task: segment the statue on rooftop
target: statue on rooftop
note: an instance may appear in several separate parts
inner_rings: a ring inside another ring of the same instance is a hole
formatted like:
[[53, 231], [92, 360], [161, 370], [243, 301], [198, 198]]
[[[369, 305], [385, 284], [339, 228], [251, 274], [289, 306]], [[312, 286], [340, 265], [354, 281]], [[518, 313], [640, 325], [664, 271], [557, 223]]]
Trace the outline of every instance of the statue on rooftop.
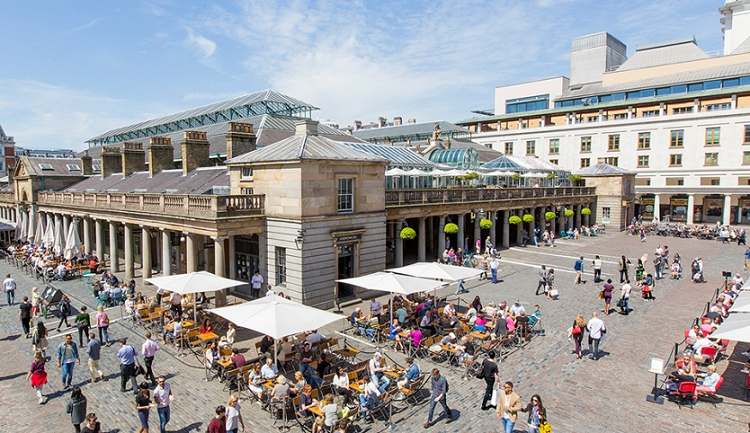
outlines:
[[434, 126], [433, 130], [432, 139], [433, 141], [437, 141], [440, 140], [441, 131], [440, 127], [438, 123], [435, 123]]

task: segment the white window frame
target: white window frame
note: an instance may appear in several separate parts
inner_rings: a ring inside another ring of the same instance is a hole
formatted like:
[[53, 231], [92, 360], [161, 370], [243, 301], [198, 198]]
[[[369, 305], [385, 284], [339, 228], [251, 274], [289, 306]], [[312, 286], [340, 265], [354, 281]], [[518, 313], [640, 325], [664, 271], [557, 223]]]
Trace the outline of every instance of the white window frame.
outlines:
[[241, 180], [252, 180], [253, 176], [253, 171], [251, 167], [241, 167], [241, 171], [240, 176]]
[[[349, 214], [354, 212], [355, 206], [355, 177], [340, 177], [336, 179], [336, 211], [340, 214]], [[349, 183], [348, 191], [342, 191], [342, 187]], [[348, 196], [348, 207], [345, 201]]]

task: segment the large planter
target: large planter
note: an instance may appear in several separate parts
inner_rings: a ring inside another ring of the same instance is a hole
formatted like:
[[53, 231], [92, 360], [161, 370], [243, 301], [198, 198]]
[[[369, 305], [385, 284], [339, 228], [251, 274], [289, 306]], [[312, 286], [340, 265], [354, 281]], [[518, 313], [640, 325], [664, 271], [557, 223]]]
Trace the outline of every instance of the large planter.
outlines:
[[521, 217], [520, 217], [516, 215], [512, 215], [514, 216], [510, 216], [508, 220], [509, 224], [511, 224], [516, 225], [521, 223], [522, 221]]
[[549, 221], [553, 220], [557, 217], [556, 216], [555, 212], [549, 211], [544, 214], [546, 220]]
[[459, 229], [457, 224], [453, 223], [449, 223], [444, 226], [444, 233], [449, 234], [457, 234]]
[[574, 211], [570, 209], [565, 209], [564, 212], [564, 216], [567, 217], [572, 217], [574, 215]]
[[492, 228], [493, 224], [491, 220], [484, 218], [482, 219], [481, 219], [479, 223], [481, 229], [488, 229]]
[[531, 223], [535, 220], [533, 215], [529, 214], [524, 214], [522, 217], [523, 222], [527, 223]]
[[416, 238], [417, 234], [415, 230], [413, 228], [409, 227], [405, 227], [401, 230], [400, 235], [401, 239], [406, 240], [412, 240]]
[[591, 213], [591, 209], [587, 207], [585, 207], [581, 209], [580, 213], [583, 215], [590, 215]]

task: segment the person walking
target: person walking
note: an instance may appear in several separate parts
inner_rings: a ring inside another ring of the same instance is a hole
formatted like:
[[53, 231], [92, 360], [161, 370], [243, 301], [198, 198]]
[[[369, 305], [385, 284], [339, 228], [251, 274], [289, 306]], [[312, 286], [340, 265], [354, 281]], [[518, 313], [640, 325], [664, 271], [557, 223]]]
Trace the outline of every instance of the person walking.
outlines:
[[7, 305], [10, 306], [14, 305], [15, 301], [16, 282], [11, 276], [11, 274], [7, 274], [3, 282], [3, 287], [6, 295]]
[[86, 420], [84, 425], [81, 429], [81, 433], [101, 433], [101, 426], [97, 419], [95, 413], [90, 413], [86, 416]]
[[593, 263], [594, 275], [594, 283], [597, 283], [601, 281], [602, 260], [601, 259], [599, 255], [596, 255], [592, 263]]
[[488, 357], [483, 360], [482, 364], [481, 377], [485, 380], [486, 386], [484, 395], [481, 406], [481, 410], [487, 410], [491, 407], [486, 403], [491, 402], [496, 380], [499, 379], [499, 370], [496, 362], [495, 361], [496, 355], [494, 351], [490, 351]]
[[614, 286], [611, 279], [609, 279], [603, 284], [601, 294], [602, 292], [602, 298], [604, 302], [604, 307], [603, 311], [605, 315], [609, 315], [610, 308]]
[[587, 328], [589, 335], [589, 357], [595, 360], [599, 360], [599, 342], [606, 332], [606, 327], [603, 321], [598, 316], [596, 312], [594, 312], [591, 319], [587, 322]]
[[745, 259], [744, 265], [747, 270], [750, 270], [750, 247], [747, 247], [744, 254], [744, 261]]
[[47, 355], [46, 351], [48, 347], [47, 334], [48, 334], [45, 326], [42, 321], [38, 321], [32, 333], [32, 344], [34, 352], [41, 352], [44, 358], [46, 359]]
[[215, 415], [209, 423], [208, 422], [207, 433], [227, 433], [226, 426], [226, 408], [222, 405], [215, 408]]
[[423, 426], [425, 428], [429, 428], [433, 423], [433, 418], [435, 406], [439, 403], [442, 407], [444, 411], [444, 415], [449, 418], [448, 423], [454, 421], [451, 410], [447, 404], [448, 383], [444, 376], [441, 375], [438, 368], [433, 368], [431, 376], [431, 390], [427, 422], [426, 420]]
[[146, 339], [142, 345], [141, 350], [144, 359], [146, 378], [150, 380], [152, 384], [156, 385], [156, 379], [153, 374], [152, 367], [156, 352], [160, 350], [160, 347], [158, 343], [152, 339], [152, 335], [150, 331], [148, 331], [144, 334]]
[[534, 394], [531, 398], [530, 402], [525, 406], [527, 407], [521, 409], [521, 411], [528, 414], [527, 422], [528, 426], [528, 433], [540, 433], [540, 426], [546, 422], [546, 410], [543, 405], [541, 398], [538, 394]]
[[86, 346], [85, 350], [88, 355], [87, 365], [90, 373], [92, 382], [96, 382], [104, 378], [103, 372], [99, 368], [99, 364], [101, 348], [101, 344], [99, 340], [97, 340], [94, 332], [91, 332], [89, 336], [89, 340]]
[[621, 290], [621, 297], [620, 302], [621, 314], [628, 315], [630, 310], [629, 305], [629, 301], [632, 288], [630, 284], [629, 280], [626, 279], [625, 284], [622, 285]]
[[547, 279], [548, 275], [546, 268], [546, 265], [542, 265], [538, 273], [538, 284], [534, 295], [540, 295], [540, 288], [542, 291], [542, 293], [546, 292]]
[[25, 295], [22, 302], [19, 306], [19, 318], [21, 322], [23, 332], [26, 338], [30, 338], [30, 324], [32, 316], [32, 306], [29, 300]]
[[87, 311], [87, 307], [85, 305], [80, 308], [79, 314], [75, 316], [74, 323], [78, 330], [79, 346], [83, 347], [83, 336], [85, 335], [88, 341], [89, 336], [90, 322], [90, 317]]
[[140, 423], [140, 427], [137, 433], [148, 433], [149, 429], [149, 419], [151, 407], [156, 405], [151, 400], [149, 387], [147, 383], [144, 382], [139, 385], [139, 391], [135, 398], [135, 401], [137, 413]]
[[586, 282], [583, 279], [584, 265], [584, 261], [583, 256], [580, 256], [576, 261], [574, 264], [574, 270], [576, 271], [575, 284], [582, 284]]
[[572, 326], [570, 329], [570, 337], [574, 342], [575, 346], [574, 350], [579, 360], [582, 356], [582, 342], [587, 323], [581, 314], [578, 314], [576, 317]]
[[[227, 433], [238, 433], [240, 428], [244, 433], [245, 429], [244, 421], [241, 414], [241, 409], [238, 396], [233, 394], [229, 397], [226, 408], [226, 424], [225, 428]], [[322, 410], [325, 406], [321, 405]]]
[[30, 383], [31, 387], [35, 390], [40, 405], [47, 402], [47, 398], [43, 393], [44, 386], [47, 382], [47, 374], [45, 368], [46, 360], [40, 351], [36, 351], [34, 355], [34, 359], [28, 372], [26, 378]]
[[622, 284], [625, 281], [629, 279], [628, 272], [628, 266], [631, 262], [623, 255], [622, 255], [619, 262], [620, 283]]
[[491, 273], [491, 280], [493, 284], [496, 284], [498, 281], [497, 277], [499, 265], [499, 261], [496, 256], [491, 259], [491, 260], [489, 265]]
[[554, 268], [550, 268], [547, 274], [545, 293], [549, 299], [554, 300], [559, 299], [559, 290], [555, 288], [554, 282], [555, 280], [555, 275]]
[[81, 431], [81, 424], [86, 421], [87, 400], [79, 387], [74, 387], [69, 400], [66, 406], [66, 413], [70, 414], [72, 424], [75, 432], [80, 433]]
[[513, 383], [509, 381], [503, 385], [503, 391], [498, 395], [497, 404], [496, 417], [501, 420], [504, 433], [512, 433], [518, 415], [518, 411], [522, 409], [522, 405], [520, 397], [513, 389]]
[[59, 309], [61, 317], [57, 327], [58, 333], [62, 324], [65, 323], [66, 327], [70, 329], [70, 326], [67, 319], [70, 315], [72, 311], [71, 306], [70, 299], [64, 294], [60, 302]]
[[58, 346], [56, 355], [57, 359], [57, 365], [61, 370], [61, 380], [65, 390], [70, 389], [73, 377], [74, 367], [77, 362], [80, 366], [80, 359], [77, 346], [74, 342], [71, 333], [64, 336], [64, 341]]
[[110, 320], [102, 304], [97, 307], [97, 312], [95, 318], [99, 334], [99, 339], [102, 344], [110, 345], [108, 330]]
[[166, 378], [160, 375], [157, 379], [157, 385], [153, 392], [153, 399], [157, 406], [157, 413], [159, 417], [159, 429], [160, 433], [166, 433], [166, 426], [170, 420], [170, 405], [174, 398], [170, 384], [166, 382]]
[[117, 353], [117, 357], [120, 361], [121, 381], [120, 391], [123, 392], [129, 391], [126, 388], [127, 381], [131, 380], [131, 390], [135, 393], [137, 393], [137, 386], [136, 361], [137, 353], [133, 346], [129, 345], [126, 338], [121, 338], [120, 342], [122, 346]]

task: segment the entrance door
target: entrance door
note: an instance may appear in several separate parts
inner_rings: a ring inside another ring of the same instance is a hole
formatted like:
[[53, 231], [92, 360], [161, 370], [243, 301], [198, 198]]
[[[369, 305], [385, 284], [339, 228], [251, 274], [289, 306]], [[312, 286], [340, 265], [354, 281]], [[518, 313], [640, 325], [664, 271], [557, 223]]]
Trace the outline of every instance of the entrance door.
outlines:
[[[353, 244], [344, 244], [338, 246], [338, 279], [354, 278], [355, 263], [354, 246]], [[338, 286], [338, 299], [354, 297], [354, 287], [350, 285], [339, 283]]]

